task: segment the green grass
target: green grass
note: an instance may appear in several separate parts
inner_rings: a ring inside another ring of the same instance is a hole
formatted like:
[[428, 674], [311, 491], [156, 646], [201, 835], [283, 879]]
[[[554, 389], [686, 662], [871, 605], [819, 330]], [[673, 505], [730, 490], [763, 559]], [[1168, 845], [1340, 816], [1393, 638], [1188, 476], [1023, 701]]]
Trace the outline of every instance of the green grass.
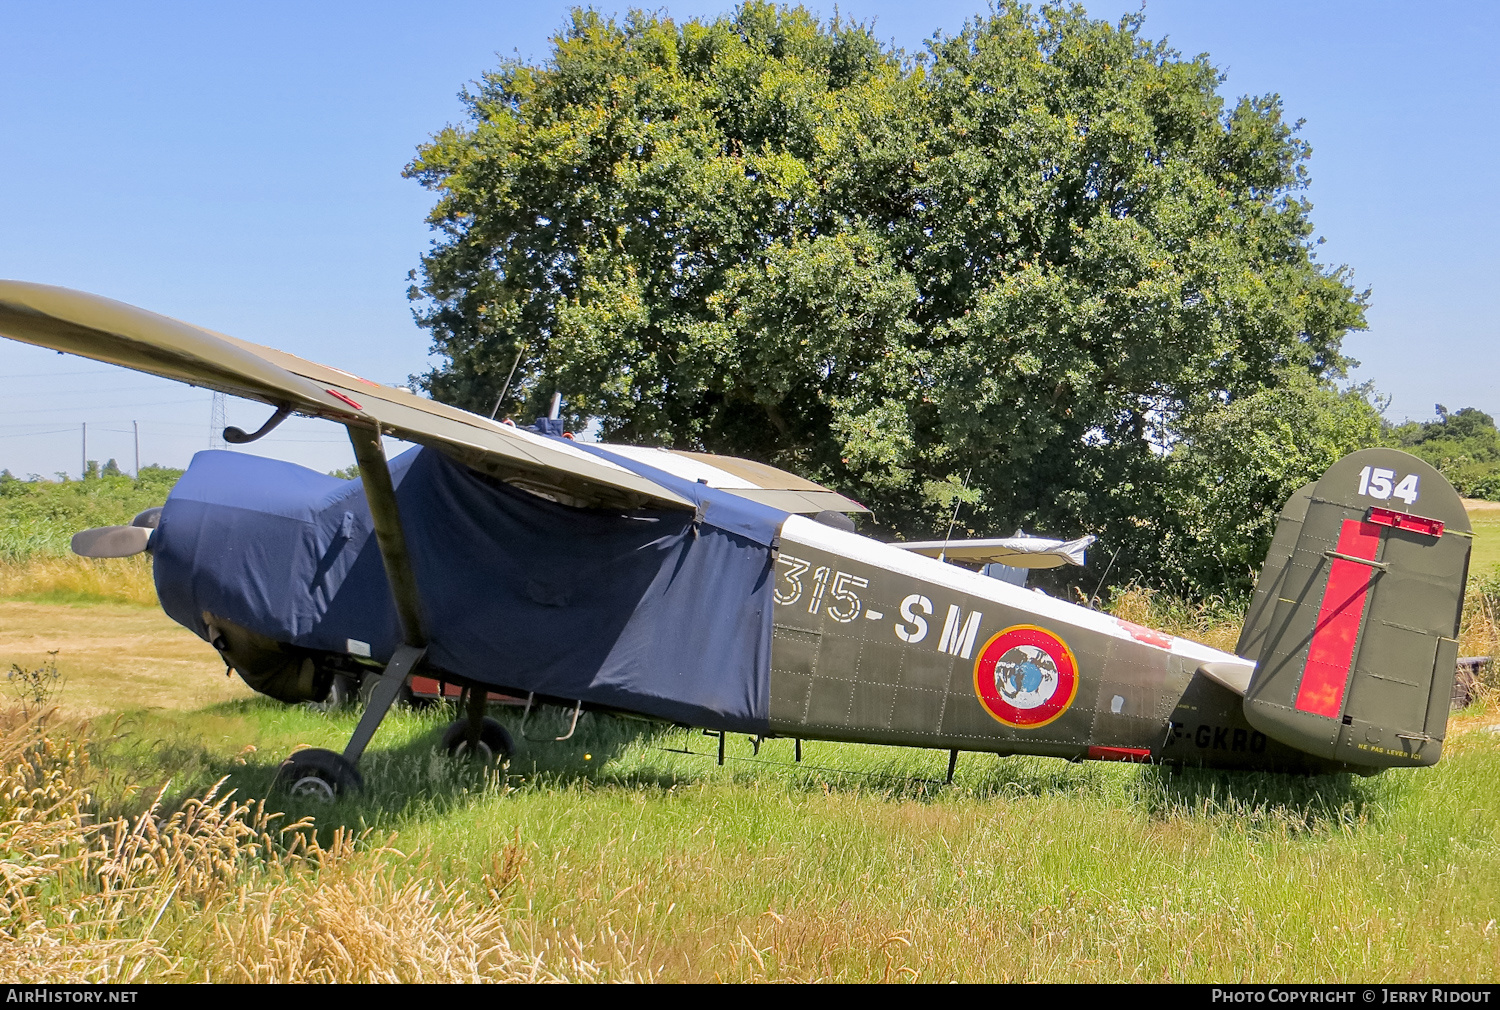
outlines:
[[1475, 537], [1471, 557], [1470, 568], [1471, 572], [1486, 572], [1500, 565], [1500, 508], [1472, 511], [1470, 517]]
[[[726, 766], [716, 765], [714, 738], [606, 717], [585, 716], [573, 741], [525, 745], [504, 771], [448, 761], [434, 750], [451, 710], [397, 713], [384, 724], [363, 764], [368, 791], [326, 807], [271, 799], [291, 817], [313, 816], [325, 842], [341, 826], [365, 832], [367, 848], [505, 904], [513, 941], [541, 954], [573, 945], [612, 977], [879, 980], [1493, 980], [1500, 971], [1500, 736], [1477, 729], [1457, 735], [1440, 766], [1370, 778], [1241, 775], [964, 754], [953, 786], [945, 786], [946, 753], [866, 746], [807, 743], [803, 766], [792, 764], [792, 741], [767, 741], [757, 758], [745, 736], [730, 737]], [[172, 777], [172, 792], [189, 796], [225, 774], [242, 795], [265, 796], [280, 758], [298, 744], [340, 748], [354, 727], [353, 713], [327, 715], [256, 700], [189, 713], [134, 713], [112, 724], [95, 766], [112, 769], [97, 791], [115, 810], [141, 803], [140, 785]], [[562, 732], [555, 712], [527, 732]]]
[[96, 560], [75, 557], [69, 546], [74, 533], [93, 527], [128, 524], [137, 513], [162, 504], [183, 471], [153, 466], [142, 468], [140, 479], [117, 475], [93, 476], [83, 480], [18, 480], [6, 474], [0, 477], [0, 598], [49, 603], [87, 604], [121, 601], [154, 607], [156, 600], [148, 558]]
[[[945, 786], [946, 753], [809, 742], [802, 765], [792, 763], [792, 741], [766, 741], [757, 755], [743, 734], [728, 738], [728, 763], [717, 766], [713, 737], [589, 714], [567, 743], [525, 743], [505, 770], [450, 761], [435, 750], [451, 710], [398, 711], [384, 723], [362, 765], [368, 790], [325, 807], [271, 793], [278, 762], [299, 745], [342, 749], [357, 717], [251, 699], [193, 708], [129, 710], [93, 720], [89, 787], [94, 817], [139, 814], [163, 786], [169, 808], [223, 780], [241, 797], [262, 798], [289, 823], [310, 816], [325, 847], [346, 829], [362, 838], [351, 862], [317, 870], [316, 892], [335, 894], [365, 873], [429, 890], [451, 884], [488, 910], [500, 909], [512, 948], [554, 966], [576, 959], [599, 966], [591, 978], [685, 980], [1157, 981], [1494, 981], [1500, 970], [1500, 762], [1500, 711], [1486, 707], [1459, 716], [1441, 764], [1371, 778], [1247, 775], [964, 754], [954, 784]], [[89, 517], [92, 487], [35, 490], [9, 545], [17, 594], [76, 594], [79, 599], [149, 598], [149, 578], [120, 565], [97, 577], [89, 563], [51, 562], [63, 535], [80, 526], [127, 520], [133, 501]], [[140, 919], [176, 961], [169, 977], [206, 978], [206, 905], [163, 886]], [[1199, 638], [1231, 625], [1218, 610], [1136, 595], [1142, 619], [1170, 619]], [[1500, 566], [1500, 510], [1474, 513], [1476, 574]], [[527, 732], [555, 737], [566, 729], [558, 712], [546, 712]], [[166, 671], [185, 659], [163, 651], [137, 657]], [[218, 898], [220, 921], [253, 921]], [[498, 713], [518, 737], [517, 712]], [[81, 662], [77, 642], [61, 658]], [[251, 888], [270, 886], [247, 869]]]

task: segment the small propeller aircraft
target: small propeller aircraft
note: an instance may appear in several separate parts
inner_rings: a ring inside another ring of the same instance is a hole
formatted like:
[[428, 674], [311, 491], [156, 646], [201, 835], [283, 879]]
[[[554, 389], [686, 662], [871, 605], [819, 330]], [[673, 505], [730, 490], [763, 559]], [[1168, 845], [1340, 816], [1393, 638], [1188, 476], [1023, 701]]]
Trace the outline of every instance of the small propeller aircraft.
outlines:
[[[326, 367], [97, 296], [28, 282], [0, 281], [0, 335], [264, 402], [274, 411], [258, 432], [224, 431], [232, 444], [256, 440], [294, 412], [345, 426], [362, 474], [349, 482], [253, 455], [200, 452], [164, 504], [127, 526], [79, 533], [74, 549], [92, 557], [151, 551], [157, 591], [166, 613], [210, 643], [254, 689], [291, 703], [324, 698], [338, 675], [366, 676], [374, 689], [345, 751], [299, 750], [280, 769], [285, 788], [330, 796], [362, 785], [357, 763], [384, 716], [415, 674], [466, 687], [465, 713], [444, 736], [450, 751], [508, 753], [511, 738], [485, 711], [491, 690], [572, 709], [623, 712], [719, 732], [775, 737], [894, 744], [950, 751], [949, 775], [960, 751], [1315, 773], [1432, 765], [1442, 754], [1472, 532], [1460, 498], [1436, 469], [1396, 449], [1364, 449], [1343, 459], [1286, 503], [1234, 655], [958, 567], [991, 563], [1023, 568], [1080, 563], [1087, 544], [1006, 540], [887, 544], [853, 532], [859, 504], [809, 481], [752, 461], [682, 451], [585, 444], [500, 423]], [[418, 445], [388, 463], [382, 434]]]

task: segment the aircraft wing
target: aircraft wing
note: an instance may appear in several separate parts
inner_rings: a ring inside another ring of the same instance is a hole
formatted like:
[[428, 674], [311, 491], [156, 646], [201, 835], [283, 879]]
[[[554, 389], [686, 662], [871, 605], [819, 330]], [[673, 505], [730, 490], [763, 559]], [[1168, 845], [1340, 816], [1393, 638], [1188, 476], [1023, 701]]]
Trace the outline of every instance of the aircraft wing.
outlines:
[[[96, 295], [34, 283], [0, 280], [0, 334], [18, 340], [263, 402], [281, 410], [377, 430], [401, 439], [437, 448], [472, 468], [568, 504], [601, 507], [693, 507], [685, 498], [643, 476], [567, 444], [274, 349], [244, 341]], [[665, 470], [792, 512], [867, 511], [856, 502], [776, 468], [731, 457], [611, 445], [609, 449]]]
[[870, 512], [864, 505], [813, 482], [772, 466], [736, 457], [652, 447], [630, 446], [601, 443], [601, 448], [689, 480], [702, 482], [708, 485], [787, 512], [814, 515], [822, 511], [853, 512]]
[[1040, 569], [1054, 568], [1067, 564], [1082, 566], [1085, 562], [1085, 550], [1097, 539], [1091, 535], [1070, 541], [1061, 541], [1042, 538], [1028, 537], [893, 543], [889, 545], [934, 558], [941, 556], [946, 560], [974, 564], [998, 563], [1013, 567]]

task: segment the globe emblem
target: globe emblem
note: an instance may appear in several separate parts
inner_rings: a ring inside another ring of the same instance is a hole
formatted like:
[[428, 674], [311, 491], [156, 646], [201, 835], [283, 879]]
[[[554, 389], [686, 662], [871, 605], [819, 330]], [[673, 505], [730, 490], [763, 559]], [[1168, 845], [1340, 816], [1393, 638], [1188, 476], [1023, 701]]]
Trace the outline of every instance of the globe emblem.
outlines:
[[1046, 651], [1033, 645], [1017, 645], [1006, 651], [996, 663], [994, 670], [996, 687], [1004, 701], [1015, 709], [1026, 710], [1037, 708], [1050, 700], [1058, 688], [1059, 678], [1056, 663]]

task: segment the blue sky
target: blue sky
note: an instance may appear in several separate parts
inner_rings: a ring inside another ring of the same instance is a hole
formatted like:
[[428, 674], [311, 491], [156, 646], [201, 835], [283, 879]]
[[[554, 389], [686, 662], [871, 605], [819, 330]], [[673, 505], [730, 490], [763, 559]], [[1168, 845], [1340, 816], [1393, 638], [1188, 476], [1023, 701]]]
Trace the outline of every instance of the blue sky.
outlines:
[[[419, 143], [463, 114], [457, 92], [505, 55], [542, 59], [569, 6], [561, 3], [12, 4], [2, 8], [7, 58], [0, 62], [0, 276], [87, 289], [390, 382], [426, 368], [428, 340], [412, 321], [405, 280], [430, 239], [423, 220], [430, 196], [399, 174]], [[1500, 413], [1500, 282], [1500, 197], [1497, 193], [1500, 5], [1482, 4], [1150, 2], [1145, 31], [1187, 54], [1206, 52], [1226, 72], [1225, 97], [1277, 92], [1313, 147], [1311, 199], [1324, 263], [1350, 265], [1357, 285], [1373, 289], [1369, 331], [1351, 336], [1345, 349], [1364, 364], [1355, 374], [1391, 396], [1390, 417], [1430, 417], [1434, 401]], [[209, 441], [210, 397], [201, 391], [0, 340], [0, 465], [20, 474], [79, 469], [79, 423], [89, 422], [91, 458], [131, 460], [131, 420], [141, 421], [143, 461], [181, 466]], [[972, 2], [911, 4], [839, 2], [842, 14], [876, 21], [877, 34], [909, 49], [986, 8]], [[323, 470], [350, 463], [348, 444], [332, 425], [292, 421], [255, 448]], [[716, 14], [729, 4], [675, 3], [663, 8], [677, 18]], [[264, 407], [230, 402], [230, 422], [258, 426]], [[1093, 2], [1089, 13], [1114, 20], [1139, 4]]]

